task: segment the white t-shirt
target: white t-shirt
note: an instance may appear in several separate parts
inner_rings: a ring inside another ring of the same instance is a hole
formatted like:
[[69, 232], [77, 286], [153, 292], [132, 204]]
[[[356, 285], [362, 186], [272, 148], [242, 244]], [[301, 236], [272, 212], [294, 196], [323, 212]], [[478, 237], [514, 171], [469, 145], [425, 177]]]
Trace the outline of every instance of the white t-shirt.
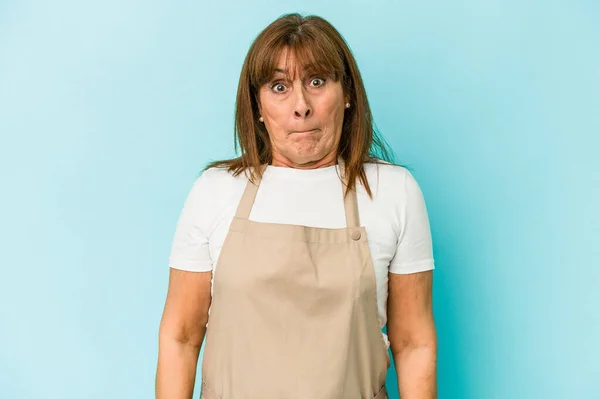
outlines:
[[[420, 187], [410, 172], [402, 166], [387, 164], [365, 164], [365, 170], [373, 195], [372, 200], [357, 179], [357, 201], [361, 225], [365, 227], [370, 251], [375, 270], [380, 327], [385, 326], [387, 319], [388, 273], [407, 274], [434, 269], [431, 234], [426, 206]], [[177, 224], [169, 260], [169, 267], [183, 270], [200, 272], [214, 270], [225, 238], [248, 180], [245, 173], [235, 177], [224, 169], [212, 168], [204, 172], [192, 185]], [[304, 170], [268, 165], [265, 171], [249, 219], [258, 222], [291, 224], [325, 228], [342, 228], [346, 226], [342, 186], [337, 165], [318, 169]]]

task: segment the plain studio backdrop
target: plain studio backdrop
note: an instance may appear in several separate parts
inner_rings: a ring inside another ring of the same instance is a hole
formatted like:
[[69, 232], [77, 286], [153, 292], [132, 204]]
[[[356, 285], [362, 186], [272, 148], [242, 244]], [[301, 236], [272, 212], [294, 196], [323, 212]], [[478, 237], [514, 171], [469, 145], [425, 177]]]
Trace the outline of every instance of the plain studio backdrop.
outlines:
[[[233, 112], [238, 78], [245, 54], [256, 34], [284, 12], [321, 15], [344, 35], [359, 63], [377, 126], [394, 149], [397, 162], [409, 165], [423, 190], [430, 215], [435, 254], [434, 307], [439, 343], [438, 375], [440, 399], [501, 399], [600, 398], [600, 309], [600, 197], [600, 6], [598, 1], [330, 1], [225, 1], [0, 1], [0, 248], [0, 399], [153, 398], [158, 328], [168, 282], [168, 255], [178, 215], [191, 184], [208, 161], [233, 155]], [[391, 369], [387, 379], [392, 398], [397, 399], [396, 375]]]

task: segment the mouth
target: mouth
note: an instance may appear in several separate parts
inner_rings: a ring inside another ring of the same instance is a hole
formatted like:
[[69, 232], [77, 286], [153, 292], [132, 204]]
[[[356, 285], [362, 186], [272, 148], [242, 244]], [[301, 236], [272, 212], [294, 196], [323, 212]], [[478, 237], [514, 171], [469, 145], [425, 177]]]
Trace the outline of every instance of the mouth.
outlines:
[[310, 133], [318, 131], [320, 129], [310, 129], [312, 130], [298, 131], [292, 131], [291, 134], [300, 133]]

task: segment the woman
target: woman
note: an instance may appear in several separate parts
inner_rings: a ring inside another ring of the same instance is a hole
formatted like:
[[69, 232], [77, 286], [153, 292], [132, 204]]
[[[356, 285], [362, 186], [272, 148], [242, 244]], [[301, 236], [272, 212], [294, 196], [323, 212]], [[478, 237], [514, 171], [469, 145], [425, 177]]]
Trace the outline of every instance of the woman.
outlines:
[[[397, 368], [400, 393], [403, 398], [435, 398], [436, 337], [431, 299], [433, 261], [430, 230], [425, 204], [418, 184], [405, 168], [391, 164], [383, 141], [374, 133], [366, 94], [356, 62], [340, 34], [323, 18], [290, 14], [277, 19], [254, 40], [243, 65], [236, 102], [236, 145], [241, 151], [240, 158], [212, 163], [194, 183], [181, 214], [172, 247], [168, 293], [160, 329], [156, 391], [158, 399], [192, 398], [199, 350], [207, 333], [202, 369], [202, 399], [332, 399], [387, 398], [385, 380], [390, 361], [389, 346]], [[381, 331], [387, 322], [388, 337]]]

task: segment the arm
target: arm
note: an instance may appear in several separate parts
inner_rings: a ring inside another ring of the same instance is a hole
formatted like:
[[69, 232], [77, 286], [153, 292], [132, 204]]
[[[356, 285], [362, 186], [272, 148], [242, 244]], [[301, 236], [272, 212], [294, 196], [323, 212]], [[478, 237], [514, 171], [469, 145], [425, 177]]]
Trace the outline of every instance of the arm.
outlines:
[[432, 307], [432, 290], [433, 270], [408, 274], [399, 274], [389, 273], [388, 321], [387, 328], [393, 357], [397, 372], [399, 392], [402, 399], [437, 399], [436, 369], [437, 355], [437, 340]]
[[212, 272], [191, 272], [171, 268], [167, 297], [159, 331], [159, 351], [155, 385], [156, 399], [192, 399], [199, 353], [205, 335], [208, 312], [211, 300], [211, 278]]

